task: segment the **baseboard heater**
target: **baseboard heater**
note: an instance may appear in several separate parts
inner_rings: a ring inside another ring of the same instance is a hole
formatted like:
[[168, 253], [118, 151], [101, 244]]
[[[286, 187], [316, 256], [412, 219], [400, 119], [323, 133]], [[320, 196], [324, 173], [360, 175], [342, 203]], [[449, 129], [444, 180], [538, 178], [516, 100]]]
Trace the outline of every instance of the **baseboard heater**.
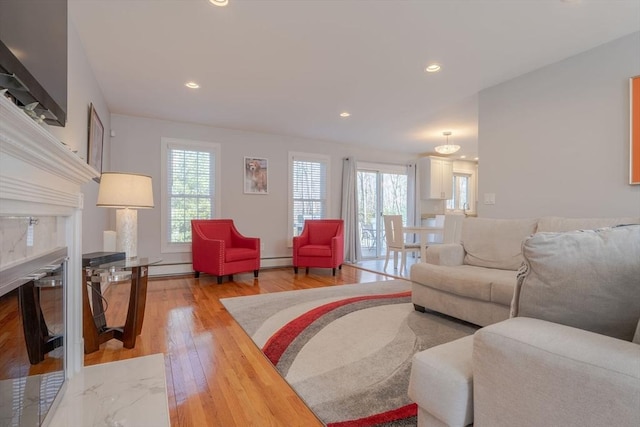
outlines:
[[[149, 267], [149, 277], [155, 277], [171, 276], [192, 274], [193, 271], [191, 262], [177, 262], [175, 263], [161, 263]], [[292, 257], [289, 256], [285, 257], [271, 257], [261, 258], [261, 269], [292, 267]]]

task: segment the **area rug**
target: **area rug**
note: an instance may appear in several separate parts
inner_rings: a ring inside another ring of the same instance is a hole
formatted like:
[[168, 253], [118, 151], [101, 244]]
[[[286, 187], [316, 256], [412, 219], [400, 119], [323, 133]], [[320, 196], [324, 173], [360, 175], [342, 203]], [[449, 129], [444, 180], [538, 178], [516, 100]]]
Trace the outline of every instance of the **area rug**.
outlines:
[[221, 302], [281, 374], [325, 425], [332, 427], [381, 426], [416, 426], [417, 408], [407, 395], [412, 356], [417, 352], [474, 333], [477, 327], [440, 315], [416, 312], [411, 304], [410, 282], [403, 280], [385, 281], [222, 299]]

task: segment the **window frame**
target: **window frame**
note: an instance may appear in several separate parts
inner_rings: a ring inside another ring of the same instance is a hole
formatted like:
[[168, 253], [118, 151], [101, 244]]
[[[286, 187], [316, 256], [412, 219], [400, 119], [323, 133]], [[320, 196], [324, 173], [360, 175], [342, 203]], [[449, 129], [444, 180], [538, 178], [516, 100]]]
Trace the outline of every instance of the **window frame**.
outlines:
[[215, 158], [213, 164], [214, 171], [212, 175], [213, 181], [213, 195], [212, 200], [214, 209], [212, 211], [212, 218], [221, 218], [220, 194], [221, 170], [221, 144], [212, 142], [199, 141], [177, 138], [162, 137], [161, 142], [161, 253], [170, 253], [191, 252], [191, 242], [176, 243], [170, 242], [168, 238], [170, 199], [168, 181], [168, 155], [170, 150], [176, 148], [197, 151], [213, 153]]
[[288, 243], [288, 247], [292, 247], [293, 231], [294, 222], [293, 217], [294, 202], [293, 193], [294, 184], [293, 179], [294, 165], [294, 161], [300, 161], [324, 163], [326, 167], [325, 173], [326, 177], [325, 184], [326, 188], [325, 199], [325, 218], [330, 217], [330, 205], [331, 185], [330, 181], [331, 177], [331, 160], [330, 156], [316, 153], [294, 152], [288, 152], [288, 229], [287, 233]]
[[[384, 234], [384, 206], [386, 199], [384, 196], [383, 179], [384, 175], [398, 175], [405, 176], [407, 181], [405, 202], [406, 208], [402, 213], [404, 227], [409, 217], [409, 201], [412, 196], [409, 191], [409, 172], [406, 165], [382, 163], [366, 162], [357, 161], [356, 174], [365, 173], [376, 173], [376, 205], [374, 209], [374, 219], [373, 228], [369, 230], [369, 234], [374, 236], [373, 241], [371, 245], [365, 245], [364, 240], [361, 235], [364, 224], [361, 220], [361, 207], [360, 202], [362, 195], [360, 194], [360, 187], [357, 188], [358, 198], [357, 208], [358, 216], [358, 226], [361, 243], [363, 259], [378, 259], [384, 256], [387, 249]], [[372, 255], [369, 253], [373, 251]]]
[[[469, 209], [465, 210], [461, 209], [451, 209], [447, 208], [447, 201], [445, 201], [445, 211], [448, 213], [464, 213], [468, 215], [471, 214], [471, 215], [475, 214], [476, 210], [477, 198], [476, 194], [477, 190], [476, 183], [476, 170], [457, 168], [454, 166], [451, 185], [453, 187], [457, 176], [463, 176], [468, 177], [468, 203]], [[455, 197], [456, 191], [454, 187], [452, 197]]]

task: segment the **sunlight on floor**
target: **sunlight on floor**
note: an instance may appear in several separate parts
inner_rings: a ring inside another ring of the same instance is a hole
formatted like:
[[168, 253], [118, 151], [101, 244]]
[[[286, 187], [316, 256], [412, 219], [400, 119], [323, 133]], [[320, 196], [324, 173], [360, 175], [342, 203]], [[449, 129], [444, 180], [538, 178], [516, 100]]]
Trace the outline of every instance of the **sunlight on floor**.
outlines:
[[384, 270], [385, 258], [373, 259], [367, 259], [358, 262], [354, 265], [367, 270], [379, 272], [395, 276], [401, 278], [409, 278], [410, 269], [412, 265], [420, 261], [419, 257], [414, 257], [411, 255], [407, 255], [407, 264], [402, 272], [399, 268], [400, 262], [398, 259], [398, 268], [394, 270], [393, 261], [392, 257], [389, 261], [386, 271]]

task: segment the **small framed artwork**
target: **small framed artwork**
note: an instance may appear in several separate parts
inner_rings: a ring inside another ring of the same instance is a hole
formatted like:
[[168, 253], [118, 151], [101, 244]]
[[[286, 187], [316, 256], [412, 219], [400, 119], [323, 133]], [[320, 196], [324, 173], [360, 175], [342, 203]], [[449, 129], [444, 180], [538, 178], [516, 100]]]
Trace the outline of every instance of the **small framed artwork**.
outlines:
[[635, 76], [630, 79], [630, 178], [629, 183], [635, 185], [640, 184], [640, 76]]
[[244, 194], [268, 194], [268, 159], [264, 158], [246, 157], [244, 159], [244, 171], [245, 175], [244, 182]]
[[[88, 164], [97, 170], [101, 176], [102, 173], [102, 165], [103, 147], [104, 129], [103, 125], [92, 103], [90, 106], [89, 123], [89, 130], [87, 160]], [[99, 183], [100, 181], [100, 176], [93, 179]]]

